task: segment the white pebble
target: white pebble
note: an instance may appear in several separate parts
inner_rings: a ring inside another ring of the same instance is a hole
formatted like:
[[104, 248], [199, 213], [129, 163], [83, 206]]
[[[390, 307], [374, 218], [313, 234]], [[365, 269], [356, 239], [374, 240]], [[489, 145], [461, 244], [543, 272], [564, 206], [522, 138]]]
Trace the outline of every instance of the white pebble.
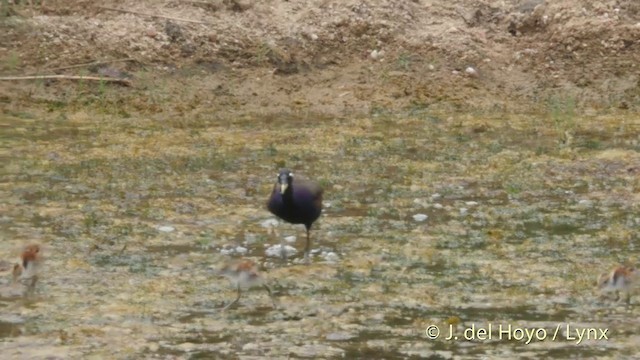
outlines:
[[439, 203], [436, 203], [432, 206], [437, 209], [442, 209], [444, 206], [443, 205]]
[[587, 199], [583, 199], [579, 201], [578, 202], [579, 205], [587, 207], [592, 205], [592, 201]]
[[162, 226], [158, 227], [158, 230], [162, 232], [171, 232], [175, 230], [175, 228], [171, 226]]
[[260, 224], [263, 228], [267, 228], [276, 227], [278, 224], [278, 220], [274, 219], [275, 218], [271, 218], [261, 222]]
[[323, 253], [323, 257], [325, 261], [332, 262], [336, 262], [339, 260], [339, 256], [334, 252], [326, 252], [328, 253]]
[[284, 238], [285, 241], [289, 243], [295, 243], [297, 239], [296, 236], [288, 236]]
[[372, 50], [370, 54], [371, 59], [376, 60], [380, 58], [384, 55], [384, 53], [381, 49], [379, 52], [376, 48], [375, 50]]
[[470, 66], [469, 66], [465, 69], [465, 73], [471, 77], [477, 77], [478, 73], [476, 69], [474, 67]]
[[244, 244], [247, 245], [252, 244], [258, 241], [258, 237], [255, 234], [247, 232], [244, 236]]
[[478, 202], [474, 201], [467, 201], [465, 204], [470, 207], [478, 205]]
[[428, 215], [424, 214], [415, 214], [414, 216], [413, 214], [413, 219], [418, 222], [420, 222], [425, 221], [428, 217]]
[[318, 39], [318, 35], [314, 33], [313, 32], [310, 36], [312, 40], [316, 40]]
[[460, 211], [460, 215], [466, 215], [468, 213], [468, 209], [466, 208], [462, 208], [458, 211]]
[[435, 193], [431, 195], [431, 198], [434, 199], [438, 199], [442, 197], [442, 195], [438, 193]]
[[[282, 257], [282, 245], [278, 244], [270, 247], [265, 250], [265, 254], [270, 257]], [[287, 257], [294, 256], [297, 252], [297, 250], [293, 247], [288, 245], [284, 245], [284, 251]]]
[[234, 247], [227, 247], [220, 249], [220, 253], [224, 255], [233, 255], [237, 254], [242, 255], [246, 254], [248, 251], [248, 249], [242, 246], [238, 246]]

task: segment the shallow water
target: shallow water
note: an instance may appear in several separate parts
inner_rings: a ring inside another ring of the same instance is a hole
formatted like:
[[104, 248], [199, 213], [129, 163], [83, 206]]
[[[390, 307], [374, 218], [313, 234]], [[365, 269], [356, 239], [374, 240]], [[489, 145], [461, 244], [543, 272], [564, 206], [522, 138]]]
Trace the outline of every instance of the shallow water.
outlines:
[[[0, 260], [16, 260], [21, 245], [30, 242], [44, 243], [47, 266], [34, 296], [0, 299], [0, 346], [8, 358], [293, 358], [454, 358], [629, 357], [640, 351], [640, 296], [629, 307], [594, 292], [595, 277], [622, 262], [638, 264], [637, 232], [640, 225], [640, 122], [637, 117], [601, 116], [575, 119], [565, 124], [544, 116], [505, 116], [438, 114], [374, 115], [357, 118], [298, 116], [246, 116], [230, 119], [202, 115], [185, 122], [166, 117], [120, 118], [82, 112], [33, 114], [22, 112], [0, 118], [3, 166], [0, 189], [3, 202], [0, 220]], [[312, 231], [314, 260], [311, 266], [300, 265], [305, 227], [281, 223], [274, 229], [262, 225], [271, 216], [264, 206], [281, 165], [318, 180], [325, 188], [325, 211]], [[263, 289], [246, 292], [237, 306], [223, 313], [218, 310], [236, 296], [228, 281], [214, 277], [214, 270], [240, 246], [263, 267], [281, 307], [274, 311]], [[298, 252], [288, 263], [264, 256], [266, 248], [294, 235]], [[607, 339], [577, 341], [574, 329], [608, 329]], [[441, 330], [434, 341], [425, 332], [433, 324]], [[547, 335], [542, 339], [519, 338], [527, 331]], [[328, 252], [336, 252], [339, 261], [324, 261]], [[458, 339], [446, 339], [451, 324]], [[480, 333], [492, 325], [492, 339]], [[4, 276], [0, 286], [7, 287], [11, 276]], [[426, 220], [416, 221], [416, 214], [426, 214]], [[500, 333], [499, 326], [514, 330]]]

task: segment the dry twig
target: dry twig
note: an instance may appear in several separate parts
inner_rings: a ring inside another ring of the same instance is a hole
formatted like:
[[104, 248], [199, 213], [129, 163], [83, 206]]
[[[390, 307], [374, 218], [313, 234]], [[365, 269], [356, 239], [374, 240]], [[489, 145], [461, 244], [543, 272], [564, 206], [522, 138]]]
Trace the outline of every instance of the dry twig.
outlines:
[[123, 79], [103, 77], [83, 76], [57, 75], [36, 75], [32, 76], [22, 76], [0, 77], [0, 81], [32, 80], [45, 79], [55, 79], [78, 80], [101, 81], [115, 83], [127, 86], [131, 86], [131, 81], [127, 79]]
[[108, 7], [98, 6], [99, 9], [114, 11], [133, 14], [138, 15], [152, 17], [165, 19], [177, 21], [193, 23], [199, 24], [212, 25], [211, 23], [193, 20], [187, 19], [178, 18], [166, 16], [161, 15], [151, 14], [135, 11], [123, 9], [115, 8]]
[[97, 61], [86, 63], [79, 64], [60, 67], [54, 68], [46, 68], [42, 70], [51, 71], [56, 71], [69, 69], [83, 67], [113, 63], [120, 62], [133, 61], [137, 60], [133, 58], [124, 58], [122, 59], [109, 60], [101, 61]]

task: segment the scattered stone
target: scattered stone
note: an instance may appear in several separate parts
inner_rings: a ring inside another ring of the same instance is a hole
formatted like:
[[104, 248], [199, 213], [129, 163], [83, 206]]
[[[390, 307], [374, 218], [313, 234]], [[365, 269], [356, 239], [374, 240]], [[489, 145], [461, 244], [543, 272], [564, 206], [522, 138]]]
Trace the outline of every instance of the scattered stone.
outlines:
[[424, 214], [415, 214], [414, 216], [413, 214], [413, 219], [418, 222], [420, 222], [425, 221], [428, 217], [428, 215]]
[[335, 262], [339, 261], [339, 255], [334, 252], [324, 252], [323, 254], [322, 252], [322, 256], [325, 261], [331, 262]]
[[161, 226], [157, 228], [159, 231], [168, 233], [171, 232], [172, 232], [176, 229], [172, 226]]
[[375, 49], [371, 51], [370, 56], [371, 59], [376, 60], [381, 59], [384, 55], [384, 50], [379, 50]]
[[317, 358], [340, 357], [344, 357], [345, 351], [339, 348], [321, 344], [306, 344], [308, 345], [296, 346], [292, 346], [290, 349], [290, 353], [294, 356], [309, 358]]
[[278, 220], [274, 219], [275, 218], [271, 218], [261, 222], [260, 224], [263, 228], [267, 228], [276, 227], [278, 224]]
[[242, 246], [235, 246], [237, 247], [224, 248], [220, 250], [220, 253], [224, 255], [235, 255], [235, 254], [239, 255], [243, 255], [247, 253], [248, 249]]
[[158, 37], [158, 32], [154, 29], [148, 29], [145, 34], [146, 36], [154, 39]]
[[[278, 244], [267, 248], [265, 251], [266, 256], [271, 257], [278, 257], [278, 258], [282, 257], [282, 245]], [[293, 247], [288, 245], [284, 245], [284, 251], [287, 257], [294, 256], [297, 252], [297, 250]]]
[[347, 332], [344, 332], [340, 331], [342, 332], [337, 332], [331, 333], [326, 336], [326, 340], [333, 341], [344, 341], [352, 339], [357, 337], [357, 334], [355, 334]]
[[588, 207], [592, 205], [592, 201], [587, 199], [582, 199], [578, 201], [579, 206]]
[[471, 66], [469, 66], [465, 69], [465, 73], [470, 77], [472, 77], [474, 78], [478, 76], [478, 72], [475, 67]]
[[297, 239], [297, 237], [295, 236], [286, 236], [288, 237], [284, 237], [284, 240], [289, 243], [295, 243]]

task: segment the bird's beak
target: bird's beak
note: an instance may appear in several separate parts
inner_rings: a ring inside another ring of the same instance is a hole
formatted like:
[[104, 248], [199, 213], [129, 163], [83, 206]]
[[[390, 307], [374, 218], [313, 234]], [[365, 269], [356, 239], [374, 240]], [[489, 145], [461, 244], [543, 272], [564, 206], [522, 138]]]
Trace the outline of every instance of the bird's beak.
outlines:
[[281, 194], [284, 194], [287, 188], [288, 188], [288, 184], [286, 183], [281, 183], [280, 186], [280, 190]]

